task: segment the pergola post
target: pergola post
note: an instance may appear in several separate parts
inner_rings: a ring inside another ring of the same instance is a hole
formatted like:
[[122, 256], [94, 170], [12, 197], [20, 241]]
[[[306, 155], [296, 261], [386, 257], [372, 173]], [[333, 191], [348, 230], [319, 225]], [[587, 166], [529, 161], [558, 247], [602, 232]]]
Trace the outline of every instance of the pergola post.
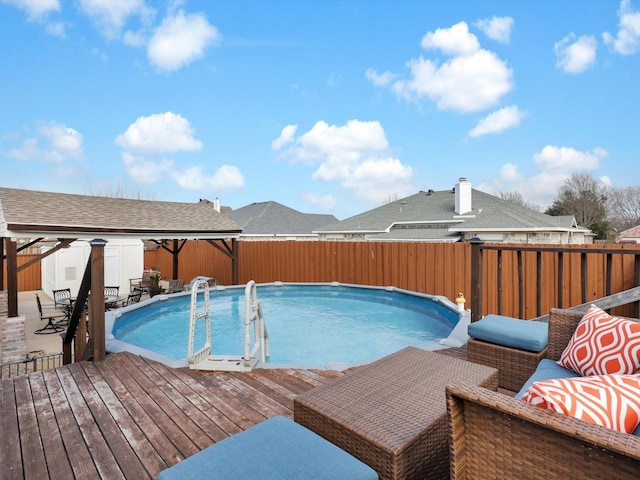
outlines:
[[6, 281], [8, 294], [8, 317], [14, 317], [18, 315], [18, 287], [17, 276], [18, 272], [17, 265], [17, 245], [15, 240], [5, 237], [6, 254], [7, 262], [7, 277]]
[[91, 292], [89, 300], [90, 326], [89, 324], [90, 337], [93, 341], [89, 343], [93, 351], [88, 354], [92, 353], [93, 361], [97, 362], [105, 360], [106, 356], [105, 333], [105, 316], [104, 293], [104, 247], [107, 242], [101, 239], [95, 239], [90, 242], [91, 248]]
[[172, 258], [172, 279], [174, 280], [178, 279], [179, 259], [179, 253], [180, 251], [177, 239], [173, 239]]
[[239, 271], [238, 264], [238, 242], [236, 238], [232, 238], [232, 250], [231, 254], [232, 266], [232, 280], [234, 285], [238, 285], [239, 280], [239, 276], [238, 271]]

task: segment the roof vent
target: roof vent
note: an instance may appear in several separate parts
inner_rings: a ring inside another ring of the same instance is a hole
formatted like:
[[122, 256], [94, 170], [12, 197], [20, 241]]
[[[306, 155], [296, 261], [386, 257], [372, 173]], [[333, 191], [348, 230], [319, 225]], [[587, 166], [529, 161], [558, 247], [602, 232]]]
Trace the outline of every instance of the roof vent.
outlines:
[[428, 189], [427, 193], [428, 195], [432, 195], [434, 194], [434, 190], [432, 189]]

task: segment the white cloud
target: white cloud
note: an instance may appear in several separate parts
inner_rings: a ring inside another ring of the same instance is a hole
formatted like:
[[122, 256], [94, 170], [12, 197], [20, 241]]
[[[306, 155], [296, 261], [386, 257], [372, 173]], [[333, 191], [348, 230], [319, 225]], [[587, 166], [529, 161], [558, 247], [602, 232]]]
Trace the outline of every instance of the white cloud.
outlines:
[[65, 37], [65, 24], [61, 22], [49, 21], [49, 17], [53, 13], [61, 12], [60, 0], [0, 0], [0, 3], [11, 5], [25, 12], [27, 16], [27, 21], [43, 24], [46, 33], [52, 36], [63, 38]]
[[330, 125], [322, 121], [317, 122], [309, 131], [299, 136], [290, 138], [286, 148], [280, 148], [281, 155], [292, 162], [303, 162], [318, 166], [312, 176], [314, 181], [336, 182], [353, 192], [356, 198], [378, 205], [392, 194], [408, 194], [416, 190], [411, 181], [415, 173], [412, 168], [403, 164], [399, 159], [391, 157], [388, 152], [388, 142], [384, 131], [380, 123], [375, 121], [367, 122], [352, 119], [342, 126]]
[[521, 181], [524, 177], [520, 174], [516, 165], [512, 163], [507, 163], [501, 168], [499, 176], [500, 178], [510, 182], [514, 182]]
[[514, 22], [513, 18], [509, 17], [498, 17], [494, 16], [490, 19], [484, 19], [478, 20], [475, 24], [486, 36], [501, 43], [510, 43], [510, 37]]
[[130, 125], [124, 133], [116, 137], [116, 143], [125, 150], [137, 155], [173, 153], [184, 151], [199, 151], [202, 147], [202, 143], [194, 137], [194, 131], [188, 120], [178, 114], [168, 112], [160, 114], [155, 114], [145, 117], [139, 117], [134, 123]]
[[613, 183], [611, 179], [607, 176], [605, 175], [600, 177], [600, 181], [604, 186], [609, 187], [613, 187]]
[[630, 0], [622, 0], [618, 12], [619, 20], [618, 31], [615, 37], [607, 32], [602, 34], [604, 42], [614, 51], [623, 55], [631, 55], [640, 51], [640, 11], [633, 11]]
[[129, 19], [133, 17], [139, 17], [144, 23], [148, 23], [155, 15], [155, 10], [145, 4], [145, 0], [130, 0], [124, 1], [102, 0], [79, 0], [79, 7], [81, 12], [91, 18], [94, 23], [102, 34], [108, 39], [116, 39], [120, 37], [122, 30]]
[[410, 61], [411, 79], [407, 81], [403, 80], [394, 83], [393, 90], [408, 101], [418, 100], [427, 97], [436, 103], [437, 107], [441, 110], [451, 110], [464, 113], [480, 111], [491, 107], [497, 104], [501, 98], [513, 88], [512, 71], [492, 52], [484, 50], [479, 50], [471, 54], [455, 57], [439, 66], [433, 61], [422, 58]]
[[186, 14], [180, 10], [175, 16], [167, 16], [155, 31], [148, 45], [147, 54], [150, 62], [161, 70], [170, 71], [179, 69], [204, 56], [205, 49], [220, 42], [221, 36], [217, 29], [209, 23], [203, 14]]
[[476, 36], [468, 31], [468, 26], [465, 22], [461, 22], [449, 28], [441, 29], [436, 29], [435, 32], [429, 32], [425, 34], [421, 42], [421, 46], [425, 49], [439, 49], [444, 53], [450, 55], [463, 55], [473, 53], [479, 50], [480, 46]]
[[84, 156], [83, 147], [83, 137], [81, 133], [76, 130], [65, 125], [53, 121], [40, 124], [37, 128], [36, 132], [36, 136], [24, 140], [20, 146], [9, 150], [6, 154], [9, 158], [22, 161], [29, 161], [62, 164], [68, 160], [82, 160]]
[[0, 0], [1, 3], [12, 5], [24, 11], [27, 15], [28, 21], [44, 21], [49, 13], [60, 11], [60, 4], [59, 0]]
[[489, 192], [493, 194], [504, 191], [516, 191], [520, 193], [525, 201], [538, 205], [544, 208], [550, 205], [555, 197], [559, 189], [563, 184], [565, 180], [569, 177], [569, 173], [557, 173], [541, 172], [533, 176], [528, 177], [521, 173], [515, 164], [509, 163], [503, 166], [498, 177], [490, 182], [482, 184], [477, 187], [481, 190]]
[[517, 106], [509, 106], [493, 112], [479, 121], [477, 125], [469, 132], [469, 136], [473, 137], [477, 137], [488, 134], [495, 133], [499, 133], [510, 128], [513, 128], [520, 125], [521, 121], [525, 116], [524, 112], [520, 111]]
[[466, 113], [480, 111], [495, 106], [503, 96], [513, 89], [513, 71], [494, 53], [481, 48], [476, 36], [469, 32], [466, 22], [461, 22], [451, 27], [428, 32], [422, 39], [421, 46], [428, 50], [439, 50], [452, 57], [442, 63], [436, 60], [426, 59], [422, 56], [417, 59], [411, 59], [407, 64], [410, 70], [409, 78], [392, 81], [396, 77], [392, 73], [379, 74], [370, 68], [365, 75], [376, 85], [390, 85], [392, 90], [400, 97], [412, 103], [427, 98], [434, 102], [438, 109]]
[[276, 150], [280, 150], [284, 146], [290, 143], [294, 139], [295, 133], [297, 130], [297, 125], [289, 125], [284, 127], [280, 135], [277, 139], [273, 140], [271, 144], [272, 149]]
[[372, 69], [368, 69], [365, 73], [365, 77], [372, 82], [375, 86], [379, 86], [381, 87], [389, 85], [397, 76], [397, 75], [390, 72], [378, 73]]
[[557, 58], [556, 67], [567, 73], [574, 74], [578, 74], [583, 72], [594, 65], [596, 57], [597, 45], [596, 39], [592, 36], [581, 36], [578, 38], [572, 33], [555, 44], [554, 48]]
[[192, 166], [172, 172], [171, 175], [178, 184], [183, 188], [187, 190], [208, 191], [233, 191], [244, 187], [245, 181], [243, 176], [237, 167], [229, 165], [222, 165], [211, 175], [207, 175], [202, 166]]
[[335, 208], [339, 204], [339, 199], [335, 196], [331, 194], [320, 195], [313, 193], [307, 193], [303, 195], [303, 200], [325, 211], [329, 211]]
[[546, 145], [540, 152], [534, 155], [534, 162], [538, 167], [547, 172], [562, 172], [569, 173], [581, 170], [593, 170], [599, 168], [601, 159], [608, 157], [608, 153], [605, 150], [596, 148], [593, 152], [583, 152], [570, 147], [562, 147]]
[[169, 178], [185, 190], [213, 191], [232, 191], [244, 187], [245, 181], [238, 167], [230, 165], [221, 165], [210, 175], [204, 167], [199, 165], [190, 165], [166, 158], [164, 155], [198, 151], [202, 150], [202, 142], [194, 137], [194, 130], [188, 120], [178, 114], [167, 112], [138, 118], [124, 133], [116, 137], [115, 142], [123, 149], [122, 158], [128, 175], [140, 183], [150, 184]]
[[[574, 173], [598, 169], [602, 160], [608, 156], [608, 152], [597, 147], [591, 152], [580, 151], [570, 147], [562, 147], [547, 145], [539, 152], [533, 155], [534, 164], [540, 171], [536, 174], [528, 176], [520, 172], [515, 164], [509, 162], [503, 166], [498, 177], [490, 182], [480, 185], [478, 189], [496, 194], [501, 191], [518, 191], [526, 201], [545, 207], [551, 205], [559, 190], [567, 179]], [[608, 178], [602, 176], [601, 180], [606, 186]]]
[[65, 24], [61, 22], [50, 22], [45, 26], [45, 30], [47, 34], [57, 37], [64, 38], [66, 34]]
[[139, 183], [146, 184], [152, 184], [159, 181], [169, 174], [174, 165], [173, 161], [167, 159], [153, 160], [143, 157], [135, 156], [128, 152], [123, 152], [122, 158], [128, 175], [134, 180]]
[[147, 39], [144, 32], [140, 31], [136, 32], [131, 31], [127, 31], [122, 35], [122, 40], [126, 45], [137, 48], [146, 46]]

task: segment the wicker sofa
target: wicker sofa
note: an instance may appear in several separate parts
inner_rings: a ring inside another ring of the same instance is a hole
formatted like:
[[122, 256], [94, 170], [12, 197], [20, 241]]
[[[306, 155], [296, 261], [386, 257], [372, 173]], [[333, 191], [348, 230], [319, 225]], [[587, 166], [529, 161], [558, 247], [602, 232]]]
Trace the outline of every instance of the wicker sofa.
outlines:
[[[453, 383], [447, 387], [447, 403], [450, 432], [451, 479], [498, 479], [527, 478], [564, 479], [575, 478], [638, 479], [640, 470], [640, 437], [618, 432], [538, 407], [504, 394], [460, 383]], [[552, 309], [549, 319], [549, 338], [547, 358], [557, 360], [568, 343], [583, 314], [566, 310]]]

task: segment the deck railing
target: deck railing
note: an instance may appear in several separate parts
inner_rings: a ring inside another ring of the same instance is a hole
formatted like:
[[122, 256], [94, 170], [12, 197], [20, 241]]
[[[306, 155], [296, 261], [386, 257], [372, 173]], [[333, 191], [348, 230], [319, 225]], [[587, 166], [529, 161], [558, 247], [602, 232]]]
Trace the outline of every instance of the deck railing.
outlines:
[[[559, 246], [488, 244], [481, 242], [471, 242], [471, 300], [472, 322], [489, 313], [493, 313], [527, 319], [545, 315], [552, 307], [566, 308], [586, 303], [624, 291], [640, 285], [640, 249], [636, 247], [628, 248], [619, 245], [605, 246], [586, 245], [580, 246]], [[620, 308], [622, 315], [640, 317], [640, 302], [635, 301]]]
[[17, 362], [0, 365], [0, 379], [4, 379], [27, 374], [31, 372], [46, 370], [58, 367], [62, 365], [62, 353], [57, 354], [34, 356], [31, 358]]

